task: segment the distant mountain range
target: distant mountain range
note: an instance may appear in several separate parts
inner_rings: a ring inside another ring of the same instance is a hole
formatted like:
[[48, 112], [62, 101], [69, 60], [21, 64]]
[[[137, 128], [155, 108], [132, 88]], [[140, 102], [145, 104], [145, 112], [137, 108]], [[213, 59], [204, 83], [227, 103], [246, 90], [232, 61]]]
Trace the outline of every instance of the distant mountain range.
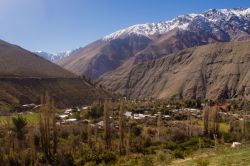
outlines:
[[164, 34], [172, 30], [177, 28], [181, 30], [185, 30], [195, 32], [199, 30], [205, 31], [216, 36], [218, 40], [229, 40], [229, 36], [230, 37], [234, 36], [230, 30], [236, 30], [234, 29], [240, 30], [244, 32], [249, 32], [249, 25], [248, 21], [249, 21], [250, 8], [244, 9], [246, 8], [239, 8], [235, 9], [211, 9], [204, 12], [205, 13], [197, 14], [193, 13], [193, 14], [182, 15], [168, 21], [164, 21], [157, 23], [152, 23], [140, 24], [129, 27], [125, 29], [120, 30], [104, 37], [103, 39], [108, 41], [123, 37], [127, 37], [131, 35], [137, 35], [144, 36], [148, 38], [153, 38], [154, 35]]
[[54, 54], [42, 51], [34, 51], [36, 52], [32, 52], [52, 62], [55, 62], [64, 58], [70, 55], [72, 51], [67, 51]]
[[[168, 63], [169, 68], [177, 63], [181, 70], [187, 62], [177, 58], [183, 53], [183, 57], [190, 56], [198, 60], [189, 59], [197, 63], [209, 64], [209, 60], [204, 59], [200, 62], [198, 57], [207, 54], [213, 57], [214, 55], [226, 57], [217, 46], [228, 47], [233, 50], [238, 50], [233, 43], [228, 46], [220, 45], [196, 48], [200, 46], [214, 43], [227, 42], [233, 42], [246, 41], [250, 39], [250, 8], [238, 8], [234, 9], [211, 9], [199, 14], [192, 14], [182, 15], [168, 21], [164, 21], [157, 23], [138, 24], [118, 31], [104, 37], [103, 38], [73, 52], [68, 56], [56, 62], [66, 69], [78, 75], [83, 75], [96, 81], [114, 91], [132, 97], [148, 97], [165, 98], [170, 97], [183, 98], [184, 96], [190, 98], [208, 98], [216, 96], [223, 98], [231, 98], [237, 95], [236, 85], [230, 91], [230, 95], [219, 95], [219, 92], [213, 91], [217, 94], [209, 95], [208, 89], [204, 87], [201, 89], [189, 90], [193, 92], [185, 96], [184, 89], [173, 88], [175, 81], [170, 86], [164, 77], [160, 77], [156, 79], [157, 72], [161, 72], [161, 67], [166, 67], [164, 63], [159, 61], [161, 59], [168, 59], [168, 56], [176, 56], [177, 60], [173, 60]], [[176, 85], [184, 84], [186, 80], [178, 77], [182, 77], [179, 74], [170, 78], [179, 81]], [[246, 50], [243, 55], [239, 54], [234, 56], [246, 59], [244, 63], [248, 64], [248, 53]], [[151, 64], [157, 61], [158, 65], [154, 66], [154, 74], [149, 76], [148, 74]], [[159, 93], [163, 87], [167, 91], [175, 89], [177, 94]], [[140, 92], [134, 89], [137, 84], [142, 86]], [[214, 87], [220, 85], [214, 80], [209, 83], [214, 85]], [[225, 63], [225, 59], [216, 61], [217, 64]], [[203, 80], [204, 85], [208, 84], [207, 80], [201, 78], [197, 80]], [[245, 82], [240, 86], [248, 87], [249, 82]], [[199, 82], [190, 82], [190, 87], [194, 86]], [[240, 80], [233, 79], [235, 82], [231, 84], [238, 84]], [[201, 67], [193, 70], [201, 73]], [[243, 95], [248, 95], [249, 91], [245, 89]], [[216, 49], [217, 51], [210, 54], [210, 49]], [[142, 89], [153, 92], [142, 93]], [[213, 76], [217, 70], [210, 70]], [[186, 49], [194, 47], [194, 51], [186, 50]], [[149, 65], [149, 66], [140, 68], [139, 65]], [[156, 86], [160, 81], [164, 85]], [[206, 47], [207, 52], [200, 51]], [[195, 56], [191, 56], [193, 51], [196, 52]], [[229, 90], [225, 90], [225, 94], [229, 94]], [[227, 84], [225, 89], [230, 89]], [[232, 81], [230, 76], [228, 81]], [[198, 95], [198, 90], [202, 91]], [[236, 51], [234, 54], [238, 54]]]

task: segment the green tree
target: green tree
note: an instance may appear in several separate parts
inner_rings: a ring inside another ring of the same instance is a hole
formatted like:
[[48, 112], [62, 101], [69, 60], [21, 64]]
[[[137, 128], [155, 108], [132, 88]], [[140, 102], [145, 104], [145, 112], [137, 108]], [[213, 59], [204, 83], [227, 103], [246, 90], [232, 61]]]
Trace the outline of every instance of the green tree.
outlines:
[[14, 127], [13, 125], [12, 131], [14, 131], [18, 139], [20, 139], [20, 140], [24, 138], [25, 134], [25, 128], [27, 124], [27, 120], [23, 117], [18, 115], [17, 117], [13, 117], [12, 120]]

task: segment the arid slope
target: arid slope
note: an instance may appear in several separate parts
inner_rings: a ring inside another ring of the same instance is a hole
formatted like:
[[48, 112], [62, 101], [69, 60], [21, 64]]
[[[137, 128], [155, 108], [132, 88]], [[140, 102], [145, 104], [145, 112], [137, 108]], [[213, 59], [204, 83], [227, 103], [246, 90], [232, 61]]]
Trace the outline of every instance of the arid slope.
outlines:
[[111, 90], [128, 96], [133, 98], [140, 97], [171, 98], [189, 99], [193, 98], [214, 99], [231, 98], [250, 95], [250, 42], [248, 41], [242, 42], [218, 43], [186, 49], [169, 55], [163, 56], [162, 58], [137, 64], [131, 64], [130, 67], [122, 67], [112, 72], [106, 74], [100, 78], [99, 83], [107, 87]]

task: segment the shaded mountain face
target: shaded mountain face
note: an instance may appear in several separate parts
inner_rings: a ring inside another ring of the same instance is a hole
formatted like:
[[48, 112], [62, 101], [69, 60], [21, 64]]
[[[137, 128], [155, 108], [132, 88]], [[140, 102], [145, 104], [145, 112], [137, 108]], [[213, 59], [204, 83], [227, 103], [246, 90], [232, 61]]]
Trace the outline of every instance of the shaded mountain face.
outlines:
[[2, 111], [1, 105], [7, 105], [16, 106], [24, 104], [34, 103], [39, 104], [40, 102], [40, 96], [44, 94], [46, 90], [55, 100], [57, 107], [67, 107], [75, 105], [84, 104], [91, 104], [95, 100], [104, 97], [106, 94], [106, 92], [96, 88], [91, 84], [80, 78], [68, 71], [55, 64], [36, 55], [15, 45], [13, 45], [3, 41], [0, 41], [0, 111]]
[[40, 97], [45, 94], [46, 90], [55, 101], [55, 103], [58, 108], [62, 108], [83, 105], [91, 105], [94, 101], [105, 98], [105, 96], [109, 96], [108, 93], [100, 89], [95, 88], [92, 84], [87, 83], [85, 80], [77, 78], [44, 78], [40, 79], [36, 78], [0, 78], [0, 112], [4, 110], [1, 105], [8, 105], [12, 107], [18, 106], [31, 103], [40, 104]]
[[119, 69], [104, 75], [99, 79], [99, 84], [106, 86], [110, 90], [120, 93], [132, 98], [146, 97], [180, 99], [193, 99], [197, 98], [206, 99], [225, 99], [243, 96], [250, 98], [250, 44], [249, 40], [244, 42], [216, 43], [187, 49], [171, 54], [163, 56], [157, 59], [136, 64], [132, 64], [127, 68], [119, 68]]
[[89, 78], [93, 79], [97, 79], [104, 74], [116, 70], [121, 70], [119, 68], [132, 63], [139, 63], [150, 60], [159, 58], [163, 55], [169, 54], [183, 49], [218, 42], [224, 42], [248, 40], [250, 37], [250, 9], [243, 9], [212, 9], [200, 14], [191, 14], [179, 16], [171, 20], [157, 23], [138, 24], [115, 32], [83, 48], [81, 48], [67, 57], [57, 62], [61, 66], [78, 75], [84, 75]]
[[15, 45], [10, 44], [4, 41], [0, 41], [0, 76], [3, 77], [25, 77], [46, 78], [72, 78], [76, 77], [75, 75], [59, 66], [52, 63], [34, 54]]
[[138, 52], [146, 47], [152, 40], [142, 36], [138, 36], [134, 35], [136, 36], [131, 36], [123, 38], [113, 39], [115, 40], [109, 41], [99, 40], [83, 48], [76, 51], [68, 57], [63, 59], [58, 62], [59, 65], [78, 75], [83, 75], [89, 78], [94, 79], [98, 78], [98, 77], [107, 72], [114, 70], [122, 64], [127, 60], [132, 57]]

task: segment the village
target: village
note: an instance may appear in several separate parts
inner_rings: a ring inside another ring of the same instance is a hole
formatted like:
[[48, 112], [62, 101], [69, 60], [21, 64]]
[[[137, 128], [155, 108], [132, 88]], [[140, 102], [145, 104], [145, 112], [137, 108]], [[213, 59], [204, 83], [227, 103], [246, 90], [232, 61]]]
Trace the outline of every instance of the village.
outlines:
[[[249, 132], [250, 130], [250, 116], [248, 110], [248, 103], [229, 101], [221, 103], [209, 102], [202, 102], [198, 100], [185, 101], [181, 102], [162, 100], [142, 99], [144, 100], [107, 99], [100, 101], [96, 101], [91, 105], [75, 106], [65, 109], [59, 109], [53, 106], [52, 103], [43, 103], [39, 104], [29, 103], [16, 108], [9, 115], [2, 115], [0, 121], [8, 117], [10, 119], [0, 123], [3, 128], [9, 125], [10, 120], [19, 119], [19, 121], [25, 121], [28, 125], [26, 130], [32, 132], [33, 128], [40, 128], [40, 133], [34, 133], [35, 138], [43, 139], [42, 135], [47, 134], [42, 132], [47, 132], [52, 140], [56, 139], [62, 148], [78, 147], [73, 150], [77, 153], [85, 153], [81, 155], [81, 161], [86, 163], [94, 161], [109, 162], [117, 161], [117, 158], [131, 156], [137, 157], [141, 154], [148, 155], [154, 155], [160, 153], [164, 156], [164, 162], [170, 163], [175, 159], [183, 159], [199, 150], [223, 146], [233, 149], [245, 146], [250, 138]], [[44, 146], [41, 141], [37, 142], [38, 149]], [[108, 154], [106, 159], [101, 157], [103, 153]], [[44, 130], [46, 126], [51, 126], [46, 130]], [[54, 143], [50, 141], [52, 148]], [[98, 161], [94, 156], [98, 155]], [[101, 154], [95, 154], [96, 151]], [[145, 161], [142, 157], [140, 160]], [[115, 150], [117, 154], [113, 153]]]
[[[184, 107], [180, 108], [179, 104], [169, 104], [163, 103], [161, 106], [157, 100], [153, 101], [149, 101], [145, 99], [142, 100], [136, 100], [128, 101], [128, 103], [133, 103], [133, 105], [140, 105], [135, 107], [129, 107], [124, 113], [124, 117], [127, 119], [132, 119], [139, 122], [147, 124], [151, 122], [156, 122], [158, 117], [161, 117], [162, 120], [166, 122], [173, 121], [178, 121], [186, 120], [190, 116], [198, 120], [202, 120], [203, 110], [206, 106], [205, 102], [200, 104], [199, 108]], [[62, 125], [84, 123], [91, 123], [91, 121], [95, 121], [96, 123], [91, 125], [96, 125], [100, 128], [103, 128], [103, 122], [102, 118], [90, 119], [86, 118], [86, 114], [92, 111], [96, 104], [94, 106], [90, 105], [88, 106], [74, 107], [65, 109], [57, 111], [57, 125]], [[242, 121], [250, 121], [250, 115], [244, 112], [235, 111], [231, 109], [229, 104], [225, 103], [217, 106], [219, 109], [220, 118], [225, 121], [231, 119]], [[25, 104], [13, 111], [13, 113], [17, 113], [21, 115], [26, 114], [31, 114], [39, 112], [40, 105], [32, 104]], [[118, 124], [118, 114], [116, 113], [118, 108], [114, 108], [110, 116], [110, 120], [111, 118], [115, 124]], [[2, 116], [7, 115], [2, 112]], [[154, 110], [158, 110], [157, 112]], [[7, 114], [10, 115], [11, 113]]]

